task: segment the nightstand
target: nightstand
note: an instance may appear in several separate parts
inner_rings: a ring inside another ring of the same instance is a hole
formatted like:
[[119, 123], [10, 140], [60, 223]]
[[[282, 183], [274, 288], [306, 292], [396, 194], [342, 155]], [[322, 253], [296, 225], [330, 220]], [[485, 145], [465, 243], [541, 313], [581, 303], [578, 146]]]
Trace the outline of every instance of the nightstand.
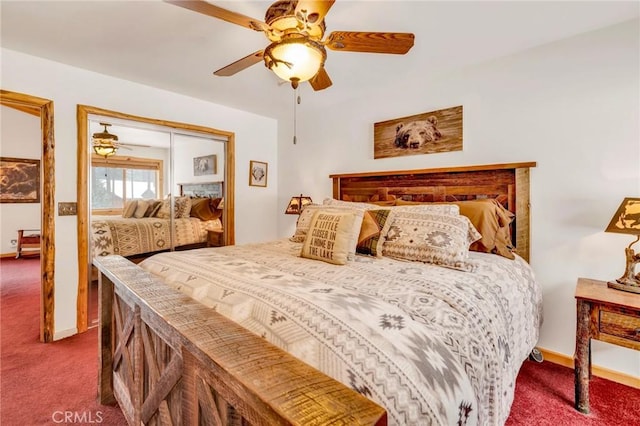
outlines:
[[575, 386], [575, 408], [585, 414], [589, 413], [589, 380], [591, 376], [591, 338], [640, 351], [640, 294], [608, 288], [607, 282], [583, 278], [578, 278], [575, 295], [577, 303], [577, 320], [576, 347], [574, 356]]
[[221, 230], [208, 230], [207, 246], [210, 247], [217, 247], [224, 246], [224, 232]]

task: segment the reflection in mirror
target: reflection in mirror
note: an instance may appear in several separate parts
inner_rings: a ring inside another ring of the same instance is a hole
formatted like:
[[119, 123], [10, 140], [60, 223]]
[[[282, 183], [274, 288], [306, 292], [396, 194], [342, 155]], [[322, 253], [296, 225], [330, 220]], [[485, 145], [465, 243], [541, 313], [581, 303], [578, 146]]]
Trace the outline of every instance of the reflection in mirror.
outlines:
[[[203, 132], [196, 126], [175, 127], [147, 121], [139, 121], [117, 115], [87, 114], [84, 151], [87, 159], [86, 184], [83, 190], [79, 188], [79, 201], [84, 190], [87, 201], [86, 257], [87, 261], [87, 327], [96, 326], [98, 321], [97, 298], [97, 272], [90, 262], [93, 257], [114, 254], [123, 255], [135, 263], [158, 252], [233, 244], [233, 196], [232, 163], [233, 155], [231, 133]], [[82, 231], [79, 226], [79, 241], [83, 240]]]

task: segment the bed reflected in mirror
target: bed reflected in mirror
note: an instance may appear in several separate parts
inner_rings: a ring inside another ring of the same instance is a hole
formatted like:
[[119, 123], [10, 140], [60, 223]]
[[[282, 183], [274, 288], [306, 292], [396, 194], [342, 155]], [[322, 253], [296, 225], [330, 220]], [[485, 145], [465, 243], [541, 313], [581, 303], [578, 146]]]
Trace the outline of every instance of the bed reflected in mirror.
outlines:
[[86, 125], [79, 131], [79, 158], [85, 158], [85, 165], [79, 164], [78, 223], [80, 269], [78, 291], [78, 330], [83, 331], [98, 324], [98, 289], [97, 274], [91, 260], [98, 256], [121, 255], [136, 263], [158, 252], [234, 244], [233, 213], [233, 134], [192, 125], [147, 119], [95, 108], [78, 106], [79, 123]]

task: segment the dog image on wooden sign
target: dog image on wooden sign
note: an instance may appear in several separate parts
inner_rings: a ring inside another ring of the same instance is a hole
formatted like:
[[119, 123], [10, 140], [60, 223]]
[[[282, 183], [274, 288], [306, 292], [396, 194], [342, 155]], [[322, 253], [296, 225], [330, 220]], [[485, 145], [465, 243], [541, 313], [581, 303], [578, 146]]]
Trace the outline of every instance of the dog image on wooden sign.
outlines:
[[462, 118], [463, 106], [454, 107], [376, 123], [374, 125], [374, 158], [380, 158], [455, 151], [462, 151]]

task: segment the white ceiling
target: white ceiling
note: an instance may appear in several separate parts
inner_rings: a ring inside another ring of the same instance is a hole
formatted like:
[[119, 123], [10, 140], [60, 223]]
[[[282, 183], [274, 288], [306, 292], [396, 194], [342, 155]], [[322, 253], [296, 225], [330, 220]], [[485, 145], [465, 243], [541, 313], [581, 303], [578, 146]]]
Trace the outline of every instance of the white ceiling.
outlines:
[[[278, 79], [260, 63], [229, 77], [212, 76], [213, 71], [264, 47], [269, 43], [263, 34], [160, 1], [2, 1], [0, 5], [1, 24], [0, 44], [6, 48], [247, 111], [276, 118], [291, 111], [293, 95], [289, 84], [279, 84]], [[640, 2], [516, 1], [493, 2], [479, 1], [359, 1], [337, 0], [325, 19], [328, 33], [335, 30], [409, 32], [415, 33], [415, 45], [407, 55], [391, 55], [328, 51], [326, 67], [334, 86], [316, 93], [305, 83], [301, 90], [306, 102], [313, 102], [315, 106], [328, 106], [366, 95], [371, 88], [387, 84], [391, 79], [435, 75], [639, 17]], [[271, 1], [210, 1], [215, 5], [262, 20]]]

